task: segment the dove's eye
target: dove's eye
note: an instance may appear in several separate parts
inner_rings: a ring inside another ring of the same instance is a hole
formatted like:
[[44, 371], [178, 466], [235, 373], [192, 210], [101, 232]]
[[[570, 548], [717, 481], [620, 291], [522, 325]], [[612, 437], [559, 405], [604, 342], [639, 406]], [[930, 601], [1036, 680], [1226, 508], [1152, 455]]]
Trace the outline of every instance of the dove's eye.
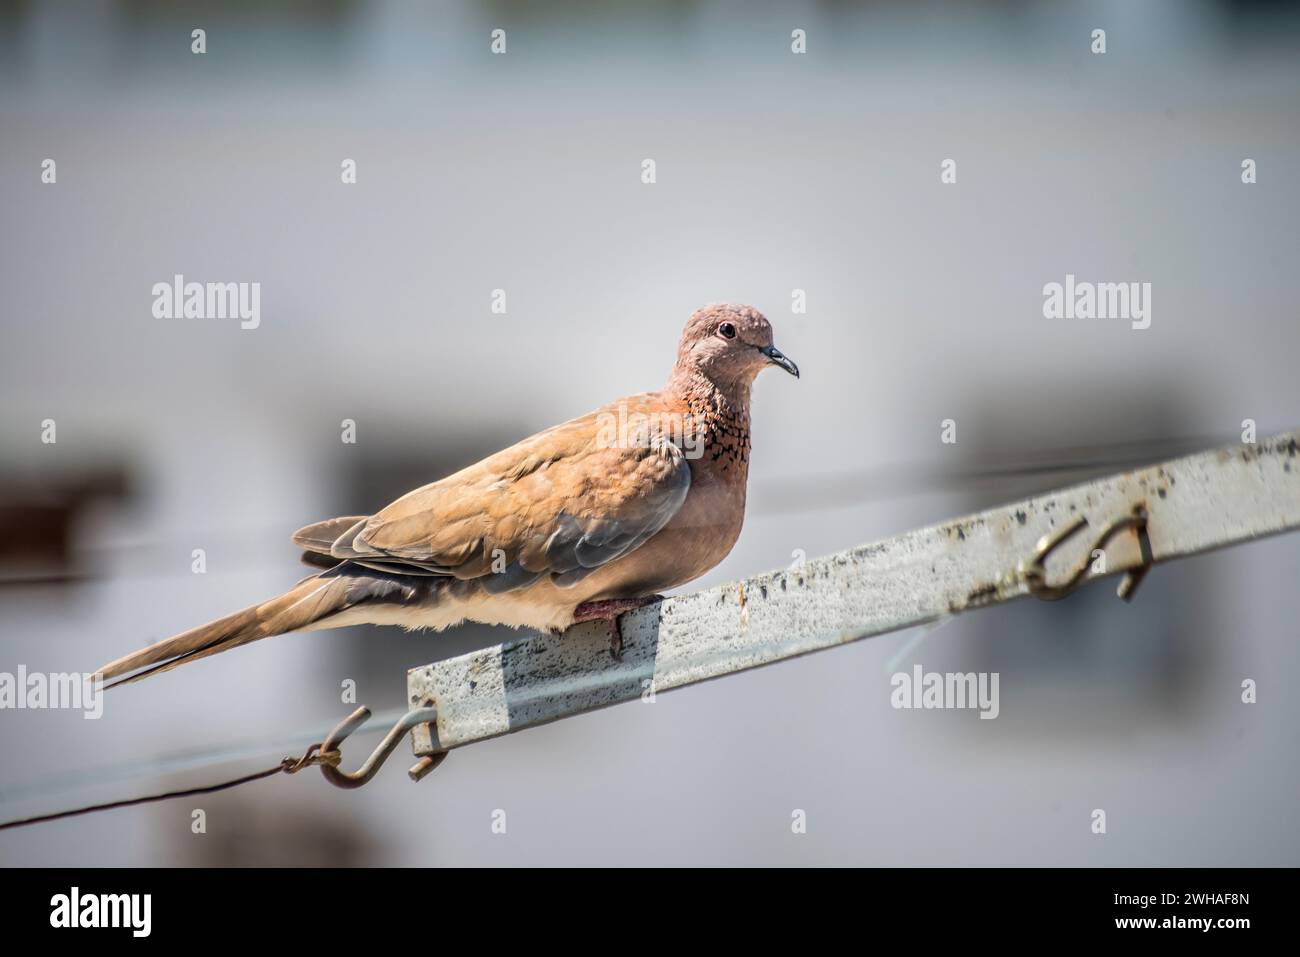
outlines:
[[718, 328], [718, 333], [723, 337], [727, 339], [733, 339], [736, 335], [736, 328], [731, 322], [723, 322]]

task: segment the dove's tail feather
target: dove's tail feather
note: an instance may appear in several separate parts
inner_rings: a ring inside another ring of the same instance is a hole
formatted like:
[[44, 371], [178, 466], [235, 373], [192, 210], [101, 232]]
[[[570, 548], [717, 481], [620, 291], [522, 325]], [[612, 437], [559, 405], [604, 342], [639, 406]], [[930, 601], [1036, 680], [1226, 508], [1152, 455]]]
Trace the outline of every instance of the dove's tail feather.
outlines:
[[170, 670], [182, 664], [215, 654], [264, 638], [299, 630], [322, 621], [350, 604], [351, 581], [346, 577], [313, 576], [303, 580], [282, 595], [153, 644], [102, 666], [98, 671], [106, 679], [126, 677], [114, 684], [123, 684]]

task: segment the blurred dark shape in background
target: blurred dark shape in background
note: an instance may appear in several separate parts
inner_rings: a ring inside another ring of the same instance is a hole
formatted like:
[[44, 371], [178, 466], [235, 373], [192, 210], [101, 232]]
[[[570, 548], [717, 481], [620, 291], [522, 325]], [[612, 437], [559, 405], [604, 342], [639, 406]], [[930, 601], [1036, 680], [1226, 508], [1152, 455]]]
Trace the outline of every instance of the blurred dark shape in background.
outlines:
[[131, 497], [128, 479], [124, 468], [99, 469], [46, 477], [37, 485], [0, 475], [0, 585], [70, 582], [88, 573], [85, 553], [78, 551], [80, 524], [88, 510], [99, 507], [120, 507]]

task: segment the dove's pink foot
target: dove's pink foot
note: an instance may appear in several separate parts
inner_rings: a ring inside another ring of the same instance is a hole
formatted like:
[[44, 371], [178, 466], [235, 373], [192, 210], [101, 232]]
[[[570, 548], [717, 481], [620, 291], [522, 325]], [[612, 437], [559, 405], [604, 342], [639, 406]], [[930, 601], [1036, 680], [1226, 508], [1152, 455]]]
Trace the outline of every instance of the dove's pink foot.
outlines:
[[608, 622], [611, 656], [617, 659], [621, 657], [623, 642], [619, 618], [622, 614], [663, 600], [662, 595], [655, 595], [640, 598], [603, 600], [581, 603], [575, 610], [574, 623], [597, 620], [604, 620]]

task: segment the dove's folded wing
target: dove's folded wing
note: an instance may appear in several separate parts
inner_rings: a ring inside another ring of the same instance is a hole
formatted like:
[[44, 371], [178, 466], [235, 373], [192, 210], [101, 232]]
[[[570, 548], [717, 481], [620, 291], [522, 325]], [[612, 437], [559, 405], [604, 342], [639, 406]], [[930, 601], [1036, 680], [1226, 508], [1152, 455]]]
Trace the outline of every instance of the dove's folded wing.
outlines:
[[689, 491], [692, 472], [679, 447], [666, 437], [652, 432], [646, 441], [615, 443], [600, 432], [597, 412], [535, 435], [458, 473], [407, 494], [367, 520], [323, 525], [341, 533], [328, 549], [332, 557], [391, 571], [481, 580], [486, 591], [497, 592], [522, 587], [547, 574], [558, 586], [572, 585], [598, 567], [630, 553], [662, 529], [679, 510]]

